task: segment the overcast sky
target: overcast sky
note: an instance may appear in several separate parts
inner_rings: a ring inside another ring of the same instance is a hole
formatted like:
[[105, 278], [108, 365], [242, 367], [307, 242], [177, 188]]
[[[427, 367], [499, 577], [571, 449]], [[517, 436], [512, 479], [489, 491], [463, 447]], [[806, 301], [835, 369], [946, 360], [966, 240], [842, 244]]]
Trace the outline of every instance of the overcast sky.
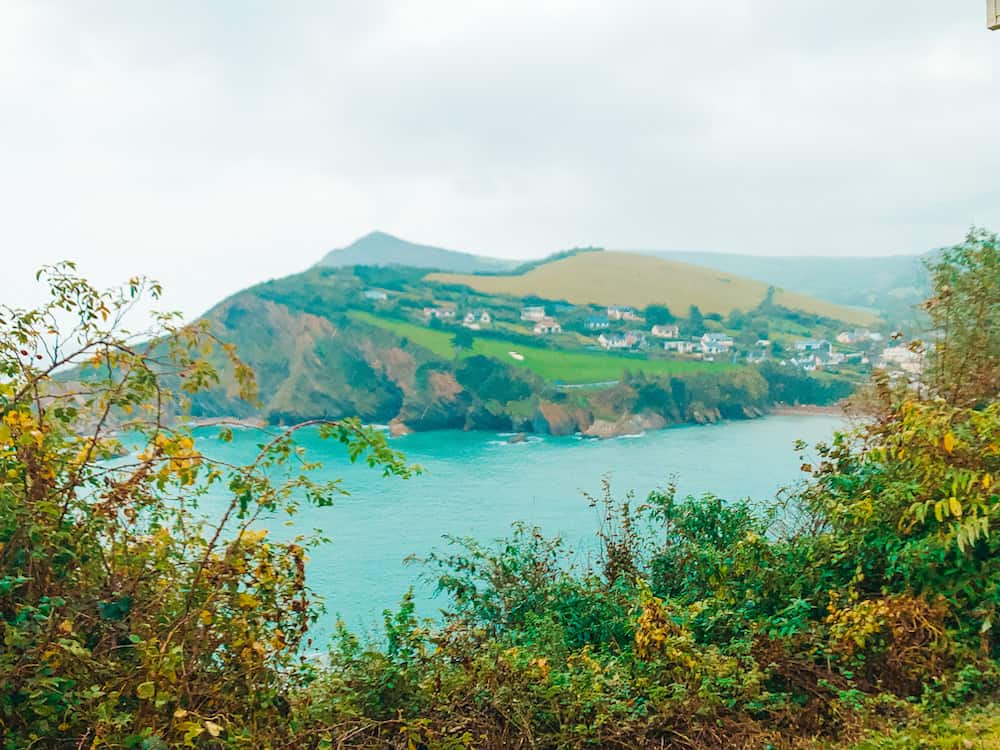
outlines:
[[0, 302], [28, 302], [30, 273], [40, 264], [70, 257], [103, 284], [144, 272], [166, 283], [168, 304], [193, 315], [247, 284], [304, 269], [324, 253], [376, 228], [416, 241], [507, 257], [531, 257], [585, 243], [620, 248], [700, 249], [763, 254], [881, 254], [919, 251], [957, 241], [972, 222], [1000, 229], [1000, 90], [993, 74], [1000, 58], [1000, 32], [986, 32], [984, 0], [487, 0], [271, 2], [188, 2], [0, 0], [0, 242], [4, 281]]

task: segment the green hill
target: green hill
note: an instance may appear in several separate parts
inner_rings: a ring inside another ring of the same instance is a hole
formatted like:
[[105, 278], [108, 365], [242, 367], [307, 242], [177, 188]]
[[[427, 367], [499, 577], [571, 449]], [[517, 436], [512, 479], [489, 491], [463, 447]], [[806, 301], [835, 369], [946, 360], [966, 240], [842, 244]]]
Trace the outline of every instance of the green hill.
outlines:
[[346, 247], [329, 252], [317, 265], [327, 267], [339, 267], [360, 265], [375, 266], [401, 266], [464, 273], [496, 272], [514, 269], [519, 262], [492, 258], [431, 246], [412, 243], [383, 232], [376, 231], [365, 235]]
[[[788, 384], [776, 383], [766, 371], [729, 361], [698, 361], [672, 356], [656, 345], [639, 351], [616, 353], [600, 350], [595, 333], [586, 329], [583, 322], [599, 309], [581, 305], [559, 311], [564, 333], [538, 337], [520, 318], [525, 298], [477, 293], [467, 288], [428, 283], [425, 270], [398, 266], [354, 266], [341, 268], [315, 267], [305, 272], [260, 284], [226, 299], [206, 315], [218, 337], [232, 343], [258, 374], [261, 404], [242, 403], [229, 383], [197, 396], [192, 410], [197, 417], [258, 416], [274, 422], [295, 422], [317, 417], [359, 416], [368, 422], [392, 423], [398, 431], [447, 428], [554, 432], [558, 434], [589, 430], [604, 436], [649, 425], [753, 416], [775, 400], [788, 400]], [[753, 341], [769, 323], [778, 338], [786, 321], [777, 307], [774, 311], [756, 310], [753, 324], [733, 331], [739, 340]], [[488, 310], [492, 322], [474, 332], [460, 326], [463, 313]], [[845, 383], [824, 383], [820, 389], [824, 400], [842, 397]], [[426, 310], [452, 309], [460, 313], [447, 321], [427, 315]], [[473, 276], [502, 282], [514, 276]], [[583, 253], [547, 265], [603, 253]], [[712, 330], [724, 330], [724, 322], [711, 320]], [[816, 331], [805, 325], [804, 336]]]
[[[524, 273], [488, 276], [436, 272], [426, 277], [428, 281], [469, 287], [481, 293], [564, 300], [573, 304], [626, 305], [645, 307], [651, 304], [664, 304], [679, 312], [685, 311], [692, 305], [698, 305], [703, 312], [727, 314], [733, 310], [750, 310], [766, 298], [769, 284], [717, 270], [635, 253], [605, 251], [583, 253], [541, 264]], [[857, 325], [870, 325], [876, 322], [876, 316], [869, 312], [838, 305], [799, 293], [778, 289], [773, 301], [781, 306]]]

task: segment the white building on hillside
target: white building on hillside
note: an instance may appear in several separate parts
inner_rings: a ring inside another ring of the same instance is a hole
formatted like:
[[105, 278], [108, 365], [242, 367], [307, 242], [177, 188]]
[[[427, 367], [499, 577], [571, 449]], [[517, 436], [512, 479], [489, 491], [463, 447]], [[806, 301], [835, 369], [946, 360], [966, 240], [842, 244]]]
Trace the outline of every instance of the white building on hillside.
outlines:
[[734, 347], [735, 343], [732, 337], [726, 334], [716, 333], [705, 333], [700, 340], [700, 349], [703, 354], [710, 355], [724, 354], [730, 352]]
[[549, 317], [545, 317], [536, 323], [533, 329], [534, 334], [539, 335], [549, 335], [562, 333], [562, 326], [554, 319]]
[[658, 338], [673, 339], [678, 339], [680, 331], [679, 326], [670, 324], [672, 325], [654, 325], [651, 330], [651, 335]]
[[607, 307], [607, 316], [609, 320], [622, 320], [631, 321], [642, 320], [634, 308], [625, 306], [618, 306], [616, 305]]
[[644, 343], [644, 338], [641, 333], [634, 331], [628, 331], [624, 333], [602, 333], [598, 338], [598, 342], [605, 350], [619, 350], [630, 349], [640, 346]]
[[700, 345], [696, 340], [684, 340], [676, 339], [674, 340], [668, 340], [663, 342], [663, 346], [664, 350], [681, 354], [691, 354], [698, 350]]
[[473, 330], [478, 330], [482, 327], [491, 325], [492, 320], [488, 311], [482, 310], [480, 311], [469, 311], [464, 317], [462, 325]]
[[455, 318], [456, 312], [454, 308], [442, 307], [424, 307], [422, 312], [425, 318], [451, 319]]
[[544, 306], [527, 306], [522, 309], [521, 314], [521, 320], [526, 321], [533, 321], [538, 322], [546, 318], [546, 311]]

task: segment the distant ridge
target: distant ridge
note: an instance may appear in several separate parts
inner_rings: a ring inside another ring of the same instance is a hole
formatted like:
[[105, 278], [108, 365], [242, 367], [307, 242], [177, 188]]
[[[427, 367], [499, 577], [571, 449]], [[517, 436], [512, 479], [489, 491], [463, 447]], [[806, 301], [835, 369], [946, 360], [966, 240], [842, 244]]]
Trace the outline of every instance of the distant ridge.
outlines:
[[319, 261], [318, 266], [337, 267], [362, 265], [375, 266], [403, 266], [430, 269], [456, 273], [494, 273], [514, 269], [520, 262], [493, 258], [432, 246], [413, 243], [380, 231], [373, 231], [343, 248], [332, 250]]
[[753, 279], [843, 305], [874, 309], [895, 319], [906, 320], [912, 316], [912, 308], [929, 295], [930, 285], [924, 262], [934, 251], [920, 255], [856, 256], [765, 256], [712, 252], [648, 250], [634, 250], [642, 254], [689, 263]]

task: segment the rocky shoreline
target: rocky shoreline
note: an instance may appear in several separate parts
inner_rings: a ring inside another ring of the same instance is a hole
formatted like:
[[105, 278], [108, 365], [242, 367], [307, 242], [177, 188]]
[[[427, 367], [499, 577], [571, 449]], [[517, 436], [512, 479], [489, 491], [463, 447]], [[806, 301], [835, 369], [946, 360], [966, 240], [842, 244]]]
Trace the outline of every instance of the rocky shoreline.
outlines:
[[[638, 414], [627, 413], [616, 419], [596, 417], [587, 410], [569, 408], [560, 404], [542, 402], [533, 417], [513, 420], [508, 430], [519, 437], [510, 442], [520, 442], [528, 435], [570, 436], [577, 435], [597, 439], [608, 439], [639, 434], [684, 424], [714, 424], [727, 419], [756, 419], [768, 416], [847, 416], [841, 404], [828, 406], [806, 405], [776, 405], [765, 411], [755, 407], [744, 407], [739, 414], [723, 415], [717, 408], [695, 413], [690, 420], [670, 421], [660, 414], [651, 411]], [[188, 426], [195, 428], [218, 426], [228, 426], [259, 429], [269, 426], [265, 419], [258, 417], [215, 417], [211, 418], [194, 418], [187, 420]], [[443, 428], [419, 429], [396, 417], [387, 426], [391, 438]], [[467, 424], [453, 429], [495, 431], [492, 427]]]
[[771, 407], [768, 413], [775, 416], [799, 416], [806, 415], [846, 417], [848, 414], [845, 404], [839, 403], [827, 406], [813, 405], [793, 405], [781, 404]]
[[[707, 409], [693, 414], [692, 419], [671, 421], [656, 412], [645, 412], [638, 414], [627, 413], [617, 418], [607, 418], [597, 417], [587, 410], [546, 402], [539, 405], [534, 415], [530, 418], [512, 419], [510, 425], [503, 430], [525, 435], [530, 434], [558, 436], [579, 435], [592, 438], [605, 439], [641, 434], [645, 432], [683, 424], [713, 424], [727, 418], [744, 419], [758, 419], [769, 413], [755, 407], [744, 407], [739, 414], [724, 415], [717, 409]], [[398, 437], [422, 431], [402, 419], [396, 418], [389, 423], [390, 436]], [[470, 431], [486, 428], [467, 423], [461, 428]]]
[[[739, 414], [722, 414], [717, 408], [694, 413], [690, 420], [669, 421], [660, 414], [652, 412], [637, 414], [627, 413], [616, 419], [596, 417], [587, 410], [568, 408], [560, 404], [541, 403], [533, 417], [514, 420], [508, 428], [471, 424], [446, 428], [419, 429], [398, 418], [391, 420], [387, 426], [390, 437], [397, 437], [440, 429], [462, 429], [466, 431], [496, 431], [513, 432], [516, 436], [539, 435], [561, 436], [578, 435], [598, 439], [609, 439], [633, 435], [685, 424], [714, 424], [727, 419], [756, 419], [768, 416], [848, 416], [842, 403], [828, 406], [779, 404], [764, 410], [754, 407], [744, 407]], [[260, 417], [214, 417], [210, 418], [193, 418], [186, 420], [188, 426], [194, 428], [225, 426], [260, 429], [268, 426], [268, 422]]]

